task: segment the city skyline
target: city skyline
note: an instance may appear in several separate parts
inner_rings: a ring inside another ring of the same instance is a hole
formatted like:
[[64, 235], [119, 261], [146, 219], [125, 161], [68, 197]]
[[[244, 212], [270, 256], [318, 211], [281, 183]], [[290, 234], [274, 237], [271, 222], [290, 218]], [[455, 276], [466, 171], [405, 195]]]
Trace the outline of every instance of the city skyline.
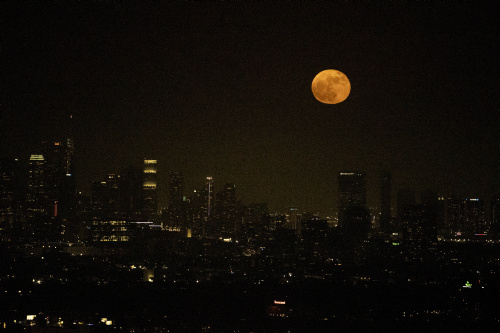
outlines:
[[[183, 171], [186, 195], [203, 184], [205, 178], [212, 175], [217, 192], [226, 182], [236, 184], [238, 197], [247, 202], [266, 202], [276, 211], [295, 206], [310, 212], [336, 210], [337, 175], [342, 169], [367, 172], [368, 205], [379, 205], [379, 175], [382, 170], [391, 171], [393, 204], [397, 189], [432, 190], [445, 194], [488, 197], [498, 190], [498, 92], [495, 44], [498, 29], [494, 15], [497, 4], [483, 4], [471, 7], [466, 3], [450, 5], [413, 4], [385, 5], [328, 4], [279, 6], [165, 4], [48, 4], [25, 5], [7, 4], [2, 19], [2, 86], [2, 156], [19, 158], [26, 163], [40, 142], [56, 138], [60, 140], [71, 130], [74, 139], [77, 188], [89, 194], [91, 182], [134, 164], [138, 166], [146, 156], [158, 160], [158, 186], [166, 201], [169, 171]], [[331, 107], [315, 101], [310, 84], [317, 73], [328, 68], [338, 69], [347, 75], [352, 84], [351, 95], [342, 103]], [[73, 125], [65, 123], [71, 113]]]

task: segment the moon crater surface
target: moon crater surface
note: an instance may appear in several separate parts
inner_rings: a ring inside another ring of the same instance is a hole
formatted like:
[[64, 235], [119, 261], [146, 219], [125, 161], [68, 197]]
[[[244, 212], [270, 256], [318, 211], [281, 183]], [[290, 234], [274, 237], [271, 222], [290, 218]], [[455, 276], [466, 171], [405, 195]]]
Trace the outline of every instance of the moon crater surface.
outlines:
[[337, 70], [327, 69], [317, 74], [312, 82], [312, 92], [316, 99], [321, 102], [327, 104], [337, 104], [345, 100], [350, 93], [351, 87], [350, 81], [345, 74]]

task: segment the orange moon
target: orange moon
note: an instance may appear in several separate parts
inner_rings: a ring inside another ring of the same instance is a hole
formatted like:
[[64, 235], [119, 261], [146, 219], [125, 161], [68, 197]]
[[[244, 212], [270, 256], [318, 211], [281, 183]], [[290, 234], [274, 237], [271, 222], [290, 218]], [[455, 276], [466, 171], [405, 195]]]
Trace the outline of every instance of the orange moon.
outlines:
[[313, 80], [311, 89], [316, 99], [321, 102], [327, 104], [337, 104], [343, 102], [347, 98], [350, 93], [351, 87], [350, 81], [345, 74], [337, 70], [327, 69], [317, 74]]

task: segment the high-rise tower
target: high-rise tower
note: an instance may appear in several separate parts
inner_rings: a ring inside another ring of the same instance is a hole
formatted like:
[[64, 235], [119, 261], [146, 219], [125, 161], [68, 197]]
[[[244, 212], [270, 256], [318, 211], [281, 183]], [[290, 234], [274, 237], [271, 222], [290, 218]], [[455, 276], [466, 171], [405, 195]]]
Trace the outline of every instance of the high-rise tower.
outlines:
[[213, 212], [213, 208], [215, 203], [214, 187], [213, 178], [209, 175], [206, 179], [203, 191], [202, 190], [201, 197], [202, 203], [200, 214], [202, 226], [202, 231], [203, 235], [207, 235], [207, 233], [211, 233], [213, 229], [211, 225], [212, 221], [211, 216]]
[[231, 183], [226, 183], [222, 191], [217, 194], [216, 217], [218, 222], [217, 231], [225, 237], [233, 237], [240, 233], [241, 227], [241, 217], [239, 213], [239, 207], [238, 202], [236, 198], [236, 192], [235, 185]]
[[19, 173], [19, 160], [15, 159], [1, 158], [0, 161], [0, 229], [7, 227], [12, 227], [19, 205], [19, 181], [18, 177]]
[[342, 225], [345, 223], [345, 216], [347, 210], [354, 207], [361, 207], [366, 208], [366, 193], [367, 189], [365, 172], [340, 172], [338, 178], [339, 211], [339, 224]]
[[342, 227], [346, 234], [351, 236], [356, 239], [363, 239], [367, 237], [370, 231], [370, 215], [367, 207], [366, 194], [367, 191], [366, 176], [364, 172], [340, 172], [338, 178], [339, 209], [338, 213], [339, 219], [339, 225]]
[[130, 219], [135, 219], [141, 214], [143, 200], [142, 196], [143, 184], [143, 173], [141, 169], [136, 167], [131, 166], [121, 171], [119, 181], [119, 211], [126, 217]]
[[157, 216], [158, 205], [157, 200], [158, 196], [157, 191], [157, 160], [144, 159], [143, 174], [143, 214], [146, 219], [154, 221]]
[[391, 208], [391, 175], [389, 171], [384, 171], [381, 173], [380, 184], [380, 227], [382, 232], [386, 233], [390, 232]]
[[178, 171], [170, 171], [169, 188], [169, 201], [167, 213], [167, 222], [170, 227], [186, 227], [186, 214], [184, 205], [183, 186], [183, 176], [182, 172]]
[[30, 157], [28, 168], [28, 182], [26, 202], [27, 213], [29, 217], [44, 215], [47, 209], [47, 197], [45, 191], [45, 159], [43, 155], [37, 155], [33, 154]]

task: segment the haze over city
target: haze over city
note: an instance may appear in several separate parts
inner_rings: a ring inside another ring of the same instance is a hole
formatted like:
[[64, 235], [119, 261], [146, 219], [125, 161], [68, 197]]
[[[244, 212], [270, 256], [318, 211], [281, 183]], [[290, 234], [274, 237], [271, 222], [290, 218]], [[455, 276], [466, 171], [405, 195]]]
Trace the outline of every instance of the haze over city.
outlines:
[[[77, 187], [90, 195], [90, 182], [151, 157], [158, 160], [162, 204], [166, 204], [168, 172], [177, 169], [185, 173], [186, 192], [199, 188], [206, 176], [212, 176], [220, 187], [227, 182], [236, 184], [239, 197], [249, 202], [266, 202], [277, 212], [296, 205], [305, 210], [332, 213], [336, 208], [337, 173], [342, 170], [360, 170], [368, 173], [369, 204], [376, 207], [379, 170], [391, 170], [394, 188], [431, 189], [443, 194], [458, 193], [476, 196], [490, 196], [497, 188], [498, 143], [496, 34], [495, 5], [447, 4], [354, 4], [344, 3], [286, 4], [121, 4], [109, 2], [87, 4], [27, 2], [3, 5], [2, 30], [3, 88], [2, 146], [5, 155], [26, 161], [41, 141], [60, 138], [68, 133], [68, 115], [73, 115], [73, 134], [78, 164]], [[319, 104], [311, 93], [311, 81], [318, 72], [330, 68], [341, 70], [350, 78], [352, 89], [348, 100], [336, 105]]]
[[5, 332], [126, 332], [255, 332], [416, 331], [500, 331], [500, 217], [498, 81], [499, 2], [235, 2], [16, 1], [0, 4], [0, 326]]

